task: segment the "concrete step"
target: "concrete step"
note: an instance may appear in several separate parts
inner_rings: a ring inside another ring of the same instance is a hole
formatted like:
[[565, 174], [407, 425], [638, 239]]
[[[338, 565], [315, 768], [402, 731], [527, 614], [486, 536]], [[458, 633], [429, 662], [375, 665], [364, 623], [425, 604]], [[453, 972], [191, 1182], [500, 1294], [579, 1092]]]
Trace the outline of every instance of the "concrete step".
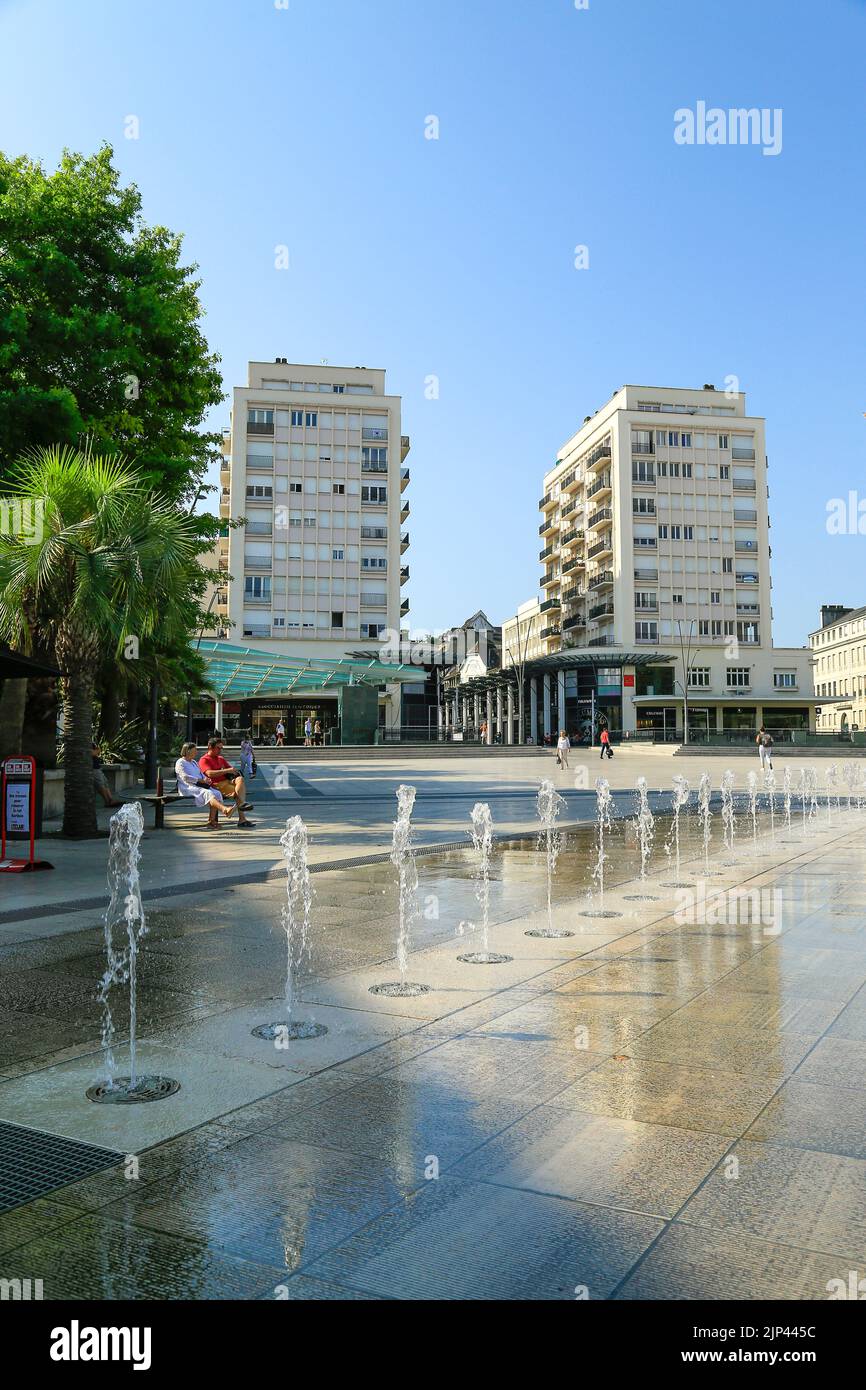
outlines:
[[[518, 757], [536, 757], [542, 753], [552, 754], [554, 750], [533, 745], [484, 745], [476, 742], [420, 743], [406, 742], [375, 745], [328, 746], [307, 748], [295, 745], [283, 747], [255, 747], [255, 758], [263, 763], [294, 762], [372, 758], [386, 760], [391, 759], [404, 761], [408, 758], [473, 757], [483, 758], [492, 755]], [[226, 745], [224, 751], [227, 758], [236, 764], [240, 758], [239, 746]]]

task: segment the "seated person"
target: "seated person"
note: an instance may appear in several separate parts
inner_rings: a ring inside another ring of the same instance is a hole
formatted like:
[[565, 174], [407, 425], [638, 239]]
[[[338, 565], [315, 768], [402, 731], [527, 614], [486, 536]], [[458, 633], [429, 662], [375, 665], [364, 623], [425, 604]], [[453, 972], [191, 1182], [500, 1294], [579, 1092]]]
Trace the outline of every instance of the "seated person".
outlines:
[[208, 828], [218, 828], [220, 810], [227, 817], [231, 816], [235, 809], [234, 805], [226, 806], [222, 793], [213, 786], [208, 779], [200, 770], [196, 761], [197, 747], [194, 743], [185, 743], [175, 764], [175, 772], [177, 779], [177, 790], [183, 796], [192, 798], [199, 807], [207, 805], [209, 809]]
[[212, 786], [219, 791], [224, 799], [235, 800], [238, 810], [238, 825], [243, 828], [253, 828], [254, 824], [246, 818], [245, 813], [252, 805], [246, 801], [246, 789], [243, 776], [222, 757], [223, 741], [215, 736], [208, 739], [208, 750], [206, 755], [199, 759], [198, 768]]
[[106, 776], [103, 770], [103, 764], [97, 744], [93, 742], [91, 746], [93, 777], [94, 788], [102, 798], [106, 806], [110, 808], [116, 808], [124, 805], [122, 801], [113, 798]]

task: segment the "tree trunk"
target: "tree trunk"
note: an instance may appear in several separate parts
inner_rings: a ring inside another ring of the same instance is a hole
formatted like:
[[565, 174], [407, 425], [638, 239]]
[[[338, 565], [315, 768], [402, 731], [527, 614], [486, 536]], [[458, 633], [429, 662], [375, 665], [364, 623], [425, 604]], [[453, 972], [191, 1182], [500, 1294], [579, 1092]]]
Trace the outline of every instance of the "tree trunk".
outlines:
[[0, 758], [22, 752], [21, 742], [28, 682], [26, 678], [17, 679], [5, 679], [0, 697]]
[[65, 777], [63, 831], [64, 836], [75, 838], [95, 837], [98, 831], [92, 769], [91, 741], [92, 737], [92, 709], [94, 685], [92, 664], [85, 662], [79, 670], [64, 662], [64, 668], [68, 673], [63, 682], [64, 750]]
[[105, 674], [102, 685], [101, 698], [101, 732], [103, 737], [110, 742], [114, 740], [120, 728], [120, 677], [116, 669], [110, 669]]

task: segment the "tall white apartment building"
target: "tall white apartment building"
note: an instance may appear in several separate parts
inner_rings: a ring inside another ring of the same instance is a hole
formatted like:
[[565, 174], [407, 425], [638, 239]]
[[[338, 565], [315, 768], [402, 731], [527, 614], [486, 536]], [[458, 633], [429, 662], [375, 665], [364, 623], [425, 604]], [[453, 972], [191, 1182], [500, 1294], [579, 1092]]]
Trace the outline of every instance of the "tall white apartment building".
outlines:
[[398, 634], [409, 607], [402, 590], [408, 579], [407, 499], [409, 438], [402, 434], [400, 397], [387, 394], [384, 370], [300, 364], [250, 362], [247, 385], [234, 388], [231, 429], [225, 433], [221, 469], [220, 515], [227, 520], [246, 518], [246, 526], [226, 528], [220, 542], [222, 563], [233, 579], [218, 595], [216, 613], [229, 621], [227, 639], [262, 651], [305, 659], [338, 660], [359, 649], [378, 651], [389, 632]]

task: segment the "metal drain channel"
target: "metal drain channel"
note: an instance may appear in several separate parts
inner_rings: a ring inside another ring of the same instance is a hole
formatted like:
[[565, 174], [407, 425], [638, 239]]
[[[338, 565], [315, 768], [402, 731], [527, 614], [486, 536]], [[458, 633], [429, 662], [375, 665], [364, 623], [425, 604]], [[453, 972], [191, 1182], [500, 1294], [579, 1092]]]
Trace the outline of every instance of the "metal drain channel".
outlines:
[[53, 1134], [0, 1121], [0, 1211], [6, 1211], [44, 1196], [79, 1180], [114, 1166], [124, 1160], [124, 1154]]

